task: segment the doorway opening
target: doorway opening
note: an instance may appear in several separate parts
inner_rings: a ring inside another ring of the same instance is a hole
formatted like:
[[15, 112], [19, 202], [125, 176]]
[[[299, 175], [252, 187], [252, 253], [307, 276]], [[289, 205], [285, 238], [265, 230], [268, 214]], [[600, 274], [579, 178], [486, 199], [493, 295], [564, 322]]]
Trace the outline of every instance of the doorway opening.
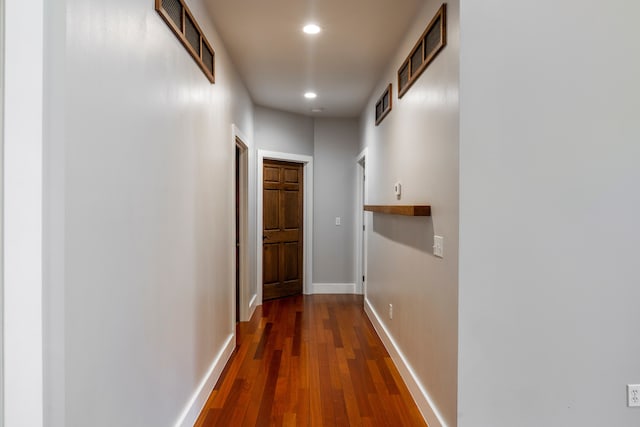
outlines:
[[234, 326], [237, 322], [248, 320], [251, 314], [249, 303], [249, 262], [248, 258], [249, 220], [248, 196], [249, 150], [244, 138], [238, 129], [234, 125], [234, 135], [233, 139], [234, 159], [233, 167], [234, 221], [233, 282], [234, 286], [232, 307], [234, 308], [233, 321]]
[[4, 82], [5, 78], [4, 73], [4, 0], [0, 0], [0, 25], [3, 29], [0, 33], [0, 427], [4, 422], [4, 376], [3, 372], [4, 366], [4, 293], [4, 270], [3, 266], [4, 258], [4, 235], [3, 231], [4, 217], [4, 157], [4, 127], [3, 123], [4, 115], [4, 106], [5, 102], [4, 95]]
[[240, 248], [241, 244], [240, 227], [240, 167], [241, 149], [237, 144], [235, 150], [235, 263], [236, 267], [235, 274], [235, 320], [237, 324], [240, 320], [240, 275], [241, 267]]
[[264, 297], [263, 292], [263, 233], [263, 219], [264, 165], [265, 161], [272, 160], [302, 164], [303, 187], [303, 200], [302, 263], [302, 293], [307, 294], [311, 293], [311, 278], [313, 254], [313, 243], [312, 239], [313, 221], [313, 157], [304, 155], [258, 150], [257, 163], [257, 173], [256, 206], [257, 210], [256, 217], [258, 238], [256, 240], [256, 287], [258, 304], [262, 303]]
[[356, 282], [358, 286], [357, 292], [366, 295], [366, 281], [367, 259], [367, 215], [363, 208], [366, 203], [366, 149], [358, 156], [356, 164], [357, 176], [356, 201], [357, 205], [356, 210], [356, 258]]
[[303, 213], [304, 185], [304, 178], [303, 165], [299, 163], [288, 162], [273, 160], [264, 160], [263, 165], [263, 227], [262, 231], [263, 239], [263, 301], [272, 299], [301, 294], [303, 290], [303, 243], [304, 217]]

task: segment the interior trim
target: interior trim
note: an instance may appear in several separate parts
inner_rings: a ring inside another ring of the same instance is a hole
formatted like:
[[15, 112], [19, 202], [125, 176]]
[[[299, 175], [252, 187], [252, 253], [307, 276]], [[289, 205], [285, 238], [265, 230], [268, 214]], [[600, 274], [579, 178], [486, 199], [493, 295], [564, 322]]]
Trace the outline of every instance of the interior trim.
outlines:
[[192, 427], [196, 422], [216, 383], [220, 377], [224, 368], [232, 355], [236, 345], [236, 333], [229, 335], [225, 343], [211, 365], [204, 377], [201, 381], [174, 425], [176, 427]]
[[367, 235], [365, 227], [366, 221], [363, 207], [366, 202], [367, 185], [366, 174], [366, 159], [368, 150], [366, 147], [358, 156], [356, 160], [356, 170], [357, 178], [355, 218], [356, 231], [355, 240], [355, 254], [354, 259], [356, 260], [355, 273], [358, 294], [366, 294], [366, 279], [367, 245]]
[[409, 363], [380, 318], [367, 297], [365, 297], [365, 311], [376, 331], [390, 355], [402, 378], [405, 382], [412, 396], [422, 415], [429, 427], [448, 427], [442, 416], [428, 393], [423, 386]]
[[[235, 153], [236, 146], [241, 149], [240, 166], [240, 186], [241, 190], [240, 211], [240, 248], [241, 270], [240, 268], [239, 317], [240, 321], [248, 321], [252, 313], [251, 305], [249, 301], [251, 293], [250, 286], [251, 270], [253, 267], [251, 257], [251, 241], [250, 237], [251, 233], [249, 220], [250, 216], [251, 184], [250, 176], [251, 152], [249, 148], [252, 145], [250, 139], [234, 124], [232, 124], [232, 148]], [[231, 264], [232, 275], [231, 280], [233, 284], [232, 294], [235, 296], [235, 250], [234, 248]], [[231, 216], [235, 219], [235, 187], [232, 192], [231, 199], [229, 205], [231, 209]], [[230, 182], [235, 182], [235, 173], [233, 175]], [[232, 323], [235, 324], [235, 316]], [[235, 300], [232, 306], [235, 307]], [[231, 170], [235, 170], [235, 166]], [[235, 240], [233, 244], [235, 247]]]
[[314, 283], [312, 286], [312, 294], [357, 294], [357, 290], [356, 283]]

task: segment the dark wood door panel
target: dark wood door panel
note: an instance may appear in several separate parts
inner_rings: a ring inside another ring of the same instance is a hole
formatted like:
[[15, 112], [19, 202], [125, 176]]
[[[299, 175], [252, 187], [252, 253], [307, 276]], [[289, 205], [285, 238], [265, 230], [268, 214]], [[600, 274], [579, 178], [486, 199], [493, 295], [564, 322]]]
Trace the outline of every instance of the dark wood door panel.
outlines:
[[284, 280], [289, 281], [298, 280], [300, 276], [298, 268], [299, 262], [298, 263], [299, 246], [298, 242], [289, 242], [284, 244]]
[[278, 184], [280, 181], [280, 173], [281, 169], [279, 167], [275, 166], [274, 167], [270, 166], [265, 166], [264, 169], [264, 182], [267, 183], [274, 183]]
[[263, 230], [263, 239], [264, 243], [272, 243], [285, 242], [298, 241], [297, 237], [299, 236], [300, 232], [297, 228], [293, 230]]
[[264, 195], [263, 199], [264, 207], [263, 205], [264, 229], [267, 230], [279, 230], [279, 226], [280, 218], [279, 220], [280, 208], [280, 193], [278, 190], [268, 189], [264, 189]]
[[277, 298], [302, 293], [303, 277], [303, 168], [302, 164], [265, 160], [263, 174], [263, 300]]
[[279, 273], [280, 257], [280, 244], [277, 243], [273, 244], [269, 244], [265, 243], [263, 246], [263, 279], [265, 284], [278, 283], [280, 275]]
[[301, 213], [299, 210], [299, 191], [289, 191], [285, 190], [282, 194], [284, 200], [282, 200], [284, 216], [283, 221], [283, 225], [286, 230], [299, 229], [301, 221]]
[[287, 183], [299, 183], [300, 177], [300, 176], [297, 169], [284, 169], [284, 182]]
[[277, 284], [265, 284], [263, 287], [263, 300], [268, 300], [301, 294], [301, 281], [293, 281], [291, 282], [284, 282]]

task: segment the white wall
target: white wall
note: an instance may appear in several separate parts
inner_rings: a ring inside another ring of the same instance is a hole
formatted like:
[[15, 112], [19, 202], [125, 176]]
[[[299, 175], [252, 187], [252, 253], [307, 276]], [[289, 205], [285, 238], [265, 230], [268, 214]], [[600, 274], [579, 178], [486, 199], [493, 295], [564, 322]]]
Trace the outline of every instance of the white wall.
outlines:
[[66, 396], [65, 379], [65, 352], [66, 348], [65, 331], [65, 219], [66, 199], [65, 195], [66, 117], [64, 111], [64, 105], [67, 89], [66, 28], [66, 0], [53, 2], [44, 2], [44, 92], [44, 136], [43, 156], [45, 160], [42, 165], [45, 184], [43, 198], [43, 251], [45, 255], [43, 262], [43, 330], [44, 364], [44, 417], [47, 426], [58, 427], [66, 426], [65, 419]]
[[[362, 115], [362, 148], [369, 148], [366, 160], [367, 204], [428, 204], [432, 206], [432, 218], [414, 218], [368, 213], [367, 301], [404, 357], [408, 368], [414, 372], [416, 399], [431, 425], [456, 425], [457, 403], [458, 217], [459, 45], [459, 7], [457, 1], [448, 2], [448, 44], [401, 100], [397, 98], [397, 70], [442, 3], [428, 0], [396, 51]], [[374, 105], [389, 82], [393, 82], [393, 110], [377, 128], [374, 122]], [[435, 258], [432, 253], [433, 234], [444, 236], [445, 259]], [[403, 198], [397, 201], [392, 187], [397, 180], [402, 183]], [[388, 317], [388, 304], [393, 304], [393, 320]], [[396, 356], [396, 364], [405, 363]]]
[[[58, 39], [50, 43], [47, 64], [55, 77], [48, 76], [46, 120], [52, 133], [46, 137], [51, 148], [45, 160], [45, 169], [52, 178], [44, 189], [50, 225], [46, 225], [48, 256], [53, 259], [47, 279], [58, 292], [46, 299], [46, 311], [56, 326], [48, 326], [46, 343], [63, 342], [62, 350], [50, 344], [47, 350], [50, 412], [57, 413], [53, 426], [84, 426], [89, 418], [94, 426], [172, 425], [176, 422], [234, 331], [233, 309], [234, 239], [232, 122], [249, 135], [253, 134], [251, 101], [210, 22], [203, 1], [193, 0], [188, 4], [216, 51], [216, 84], [212, 86], [148, 1], [67, 0], [65, 10], [47, 16], [48, 34], [58, 34]], [[62, 391], [64, 399], [50, 395], [55, 391]]]
[[[358, 153], [359, 135], [358, 121], [354, 119], [327, 119], [315, 118], [314, 125], [314, 245], [313, 281], [317, 284], [355, 284], [354, 267], [355, 223], [355, 206], [354, 202], [356, 183], [355, 161]], [[341, 226], [336, 226], [336, 217], [340, 217]]]
[[43, 265], [42, 204], [43, 182], [42, 164], [43, 154], [43, 30], [42, 26], [44, 2], [40, 0], [8, 0], [4, 3], [5, 18], [1, 30], [4, 34], [3, 118], [3, 209], [3, 304], [3, 397], [3, 418], [0, 423], [7, 427], [28, 426], [40, 427], [43, 422], [43, 404], [42, 281]]
[[459, 416], [459, 427], [598, 426], [634, 427], [640, 425], [640, 410], [626, 408], [626, 383], [640, 383], [639, 288], [638, 257], [640, 205], [640, 122], [637, 115], [640, 110], [640, 57], [638, 53], [640, 4], [627, 1], [545, 1], [530, 3], [496, 0], [488, 2], [464, 2], [461, 11], [461, 144]]

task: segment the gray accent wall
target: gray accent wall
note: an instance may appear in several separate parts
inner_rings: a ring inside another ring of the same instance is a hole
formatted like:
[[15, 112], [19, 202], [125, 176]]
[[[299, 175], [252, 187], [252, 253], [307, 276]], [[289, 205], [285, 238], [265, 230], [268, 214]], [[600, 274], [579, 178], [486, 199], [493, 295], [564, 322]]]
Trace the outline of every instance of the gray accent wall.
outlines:
[[314, 129], [313, 118], [301, 115], [259, 106], [254, 107], [255, 131], [254, 138], [257, 149], [294, 154], [313, 156], [314, 150]]
[[[356, 159], [359, 141], [359, 125], [357, 119], [347, 119], [315, 118], [268, 108], [256, 106], [255, 111], [255, 145], [257, 149], [293, 154], [313, 156], [314, 181], [313, 196], [314, 221], [313, 234], [313, 261], [312, 284], [355, 284], [355, 266], [354, 253], [355, 231], [354, 227], [356, 187]], [[341, 218], [341, 226], [335, 226], [336, 216]]]
[[[358, 153], [359, 133], [358, 121], [354, 119], [326, 119], [316, 118], [314, 122], [314, 244], [313, 283], [337, 284], [356, 283], [354, 265], [355, 226], [354, 221], [355, 217], [356, 171], [356, 157]], [[340, 218], [341, 225], [336, 226], [336, 217]]]

